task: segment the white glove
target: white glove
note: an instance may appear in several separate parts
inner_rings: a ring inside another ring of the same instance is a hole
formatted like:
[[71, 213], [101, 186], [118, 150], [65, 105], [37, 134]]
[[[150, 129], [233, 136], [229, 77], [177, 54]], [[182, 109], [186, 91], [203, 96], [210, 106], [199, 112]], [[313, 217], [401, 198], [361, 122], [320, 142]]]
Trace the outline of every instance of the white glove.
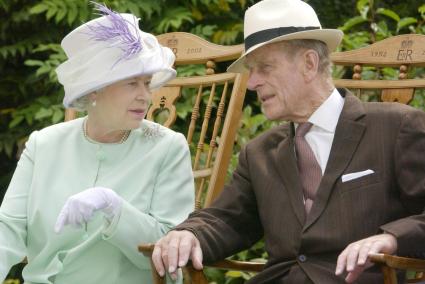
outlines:
[[114, 191], [108, 188], [100, 187], [94, 187], [81, 192], [70, 197], [69, 197], [58, 216], [56, 222], [54, 229], [56, 233], [60, 233], [65, 225], [71, 225], [75, 227], [81, 227], [83, 223], [90, 221], [96, 211], [101, 210], [107, 219], [112, 220], [115, 215], [121, 210], [122, 200]]

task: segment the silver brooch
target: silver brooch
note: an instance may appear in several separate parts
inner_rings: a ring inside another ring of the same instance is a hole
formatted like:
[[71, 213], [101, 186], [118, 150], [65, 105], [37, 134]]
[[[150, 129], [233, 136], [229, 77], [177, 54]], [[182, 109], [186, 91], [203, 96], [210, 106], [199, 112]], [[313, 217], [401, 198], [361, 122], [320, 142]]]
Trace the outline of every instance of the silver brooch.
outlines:
[[164, 136], [164, 135], [163, 131], [159, 125], [155, 124], [153, 125], [145, 125], [144, 129], [142, 130], [143, 132], [143, 134], [146, 138], [151, 139], [160, 137]]

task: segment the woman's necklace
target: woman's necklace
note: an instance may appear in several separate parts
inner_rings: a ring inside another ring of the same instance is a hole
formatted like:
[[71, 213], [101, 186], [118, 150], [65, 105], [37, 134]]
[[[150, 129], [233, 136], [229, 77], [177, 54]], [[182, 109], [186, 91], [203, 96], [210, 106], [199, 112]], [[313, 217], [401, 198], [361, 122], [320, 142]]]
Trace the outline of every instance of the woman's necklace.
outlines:
[[[94, 143], [98, 143], [98, 142], [92, 139], [88, 136], [87, 129], [87, 118], [86, 118], [83, 123], [83, 133], [85, 138], [90, 142]], [[117, 142], [113, 144], [121, 144], [125, 142], [128, 138], [130, 134], [131, 130], [124, 130], [121, 139]]]

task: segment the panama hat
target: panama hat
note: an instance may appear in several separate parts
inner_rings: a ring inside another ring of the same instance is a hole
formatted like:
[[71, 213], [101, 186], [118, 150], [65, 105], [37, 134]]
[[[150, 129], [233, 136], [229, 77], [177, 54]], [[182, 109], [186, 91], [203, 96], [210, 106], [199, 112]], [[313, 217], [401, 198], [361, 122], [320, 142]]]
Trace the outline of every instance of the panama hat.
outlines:
[[262, 46], [268, 44], [285, 40], [302, 39], [311, 39], [323, 41], [327, 46], [329, 51], [333, 52], [341, 41], [343, 36], [343, 32], [337, 29], [323, 29], [315, 12], [311, 6], [300, 0], [263, 0], [247, 9], [244, 20], [244, 33], [245, 51], [242, 56], [230, 65], [228, 69], [229, 72], [243, 72], [247, 71], [244, 65], [245, 57], [250, 53]]
[[176, 56], [169, 48], [161, 46], [153, 35], [140, 30], [138, 24], [139, 19], [131, 14], [117, 13], [100, 4], [94, 3], [97, 9], [103, 16], [83, 24], [72, 31], [62, 40], [61, 45], [68, 58], [56, 70], [59, 82], [64, 86], [65, 94], [63, 102], [65, 107], [73, 107], [75, 100], [118, 81], [142, 75], [152, 75], [150, 89], [157, 89], [176, 76], [176, 72], [172, 67]]

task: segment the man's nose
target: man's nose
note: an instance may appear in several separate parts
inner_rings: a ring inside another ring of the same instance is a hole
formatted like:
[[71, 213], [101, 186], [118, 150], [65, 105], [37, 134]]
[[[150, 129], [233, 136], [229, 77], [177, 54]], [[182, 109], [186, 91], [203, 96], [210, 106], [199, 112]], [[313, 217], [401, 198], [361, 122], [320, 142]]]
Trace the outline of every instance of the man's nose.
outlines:
[[247, 88], [250, 90], [254, 91], [262, 84], [262, 80], [258, 74], [259, 73], [251, 71], [249, 75], [248, 81], [247, 84]]

